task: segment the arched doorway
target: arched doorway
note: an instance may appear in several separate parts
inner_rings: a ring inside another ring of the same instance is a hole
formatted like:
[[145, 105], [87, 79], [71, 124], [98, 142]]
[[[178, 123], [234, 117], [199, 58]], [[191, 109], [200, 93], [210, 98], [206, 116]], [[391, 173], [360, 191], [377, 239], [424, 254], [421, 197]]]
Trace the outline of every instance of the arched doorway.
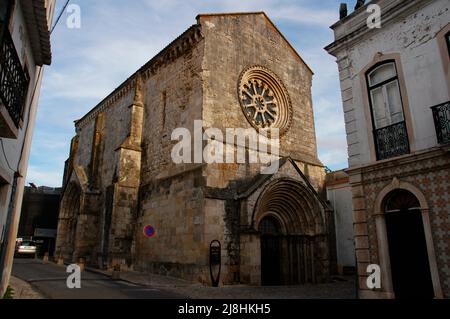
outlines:
[[61, 255], [66, 260], [72, 261], [75, 251], [76, 233], [80, 209], [81, 193], [80, 187], [74, 183], [69, 183], [61, 201], [56, 246], [56, 250], [55, 254], [59, 257]]
[[269, 184], [260, 195], [256, 203], [253, 220], [260, 236], [261, 254], [261, 284], [266, 285], [292, 285], [325, 282], [329, 276], [329, 256], [328, 235], [326, 223], [325, 212], [319, 201], [308, 187], [300, 182], [289, 178], [280, 178]]
[[261, 275], [262, 285], [267, 286], [281, 285], [281, 271], [280, 267], [281, 247], [280, 236], [281, 234], [279, 222], [272, 216], [267, 216], [260, 222], [259, 229], [261, 236]]
[[409, 191], [402, 189], [397, 189], [388, 194], [384, 202], [385, 218], [390, 260], [392, 281], [394, 292], [397, 299], [414, 298], [434, 298], [434, 292], [424, 228], [419, 200]]

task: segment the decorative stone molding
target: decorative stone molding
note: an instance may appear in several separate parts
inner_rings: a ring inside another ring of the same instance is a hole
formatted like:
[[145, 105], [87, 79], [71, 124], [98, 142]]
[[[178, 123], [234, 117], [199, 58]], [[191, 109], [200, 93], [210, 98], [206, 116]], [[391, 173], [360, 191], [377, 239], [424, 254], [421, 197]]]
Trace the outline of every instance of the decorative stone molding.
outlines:
[[[327, 222], [324, 209], [321, 205], [319, 200], [308, 187], [304, 181], [298, 180], [288, 177], [281, 177], [268, 182], [262, 189], [254, 206], [251, 220], [252, 224], [252, 228], [256, 229], [262, 219], [268, 215], [273, 215], [278, 219], [285, 234], [293, 234], [311, 236], [327, 235]], [[287, 201], [291, 205], [284, 206]]]
[[263, 66], [255, 65], [244, 70], [240, 77], [238, 85], [238, 95], [240, 104], [243, 112], [249, 123], [257, 130], [272, 128], [276, 128], [280, 129], [280, 136], [284, 135], [289, 129], [292, 123], [293, 112], [292, 105], [289, 95], [286, 88], [279, 77], [274, 73]]
[[391, 183], [385, 186], [377, 196], [375, 200], [374, 209], [375, 226], [376, 226], [379, 259], [383, 271], [384, 277], [382, 281], [385, 282], [384, 291], [394, 296], [389, 250], [389, 246], [385, 218], [386, 213], [384, 209], [385, 200], [390, 193], [396, 190], [401, 189], [408, 191], [416, 197], [420, 204], [420, 211], [421, 211], [429, 263], [435, 297], [442, 300], [443, 296], [439, 274], [431, 225], [429, 213], [429, 206], [426, 197], [420, 189], [414, 185], [408, 182], [400, 180], [394, 176]]
[[375, 208], [374, 214], [379, 215], [384, 215], [384, 202], [388, 194], [396, 190], [401, 189], [406, 190], [413, 194], [417, 199], [419, 201], [421, 210], [428, 211], [429, 207], [426, 199], [421, 190], [412, 184], [407, 182], [401, 181], [396, 177], [394, 177], [391, 183], [385, 186], [385, 188], [376, 196], [374, 208]]

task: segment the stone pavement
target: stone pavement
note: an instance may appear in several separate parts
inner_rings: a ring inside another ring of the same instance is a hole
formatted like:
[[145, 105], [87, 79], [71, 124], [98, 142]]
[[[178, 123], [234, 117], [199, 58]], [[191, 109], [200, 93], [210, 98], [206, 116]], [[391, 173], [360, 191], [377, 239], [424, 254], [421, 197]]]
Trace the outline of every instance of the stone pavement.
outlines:
[[[12, 271], [14, 277], [24, 280], [47, 299], [70, 300], [88, 299], [92, 300], [103, 299], [146, 299], [150, 300], [159, 299], [180, 299], [185, 300], [186, 296], [175, 293], [162, 289], [158, 289], [142, 285], [133, 284], [129, 282], [120, 280], [116, 280], [102, 274], [86, 271], [81, 274], [81, 287], [78, 289], [70, 289], [67, 284], [68, 275], [66, 267], [50, 262], [44, 262], [40, 260], [26, 258], [28, 259], [15, 259]], [[27, 299], [37, 297], [27, 293], [28, 287], [22, 288], [23, 285], [19, 282], [20, 286], [14, 285], [18, 297]]]
[[[341, 277], [337, 277], [329, 283], [313, 285], [270, 287], [260, 287], [243, 285], [225, 286], [218, 288], [208, 287], [198, 283], [186, 281], [181, 279], [153, 274], [149, 274], [132, 271], [120, 272], [120, 279], [132, 283], [151, 287], [183, 295], [191, 299], [356, 299], [356, 290], [354, 277], [349, 276]], [[111, 272], [90, 268], [86, 268], [87, 271], [96, 272], [111, 276]]]
[[9, 286], [14, 290], [14, 294], [13, 299], [45, 299], [45, 297], [40, 293], [35, 290], [31, 285], [24, 281], [16, 277], [12, 276], [10, 278]]

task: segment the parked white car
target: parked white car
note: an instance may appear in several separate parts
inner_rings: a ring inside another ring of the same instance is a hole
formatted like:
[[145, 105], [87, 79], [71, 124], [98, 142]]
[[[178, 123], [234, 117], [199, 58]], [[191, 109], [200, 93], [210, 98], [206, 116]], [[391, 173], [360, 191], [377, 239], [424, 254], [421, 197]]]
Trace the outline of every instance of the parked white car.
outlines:
[[27, 240], [25, 241], [21, 241], [17, 242], [16, 251], [16, 256], [24, 256], [35, 257], [37, 250], [36, 242]]

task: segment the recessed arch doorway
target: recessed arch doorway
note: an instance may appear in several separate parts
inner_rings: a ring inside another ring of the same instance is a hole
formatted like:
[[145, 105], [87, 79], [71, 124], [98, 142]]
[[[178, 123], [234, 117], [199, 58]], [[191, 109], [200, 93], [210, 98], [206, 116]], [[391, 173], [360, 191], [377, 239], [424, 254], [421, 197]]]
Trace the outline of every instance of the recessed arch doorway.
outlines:
[[262, 219], [259, 226], [259, 231], [261, 235], [261, 281], [263, 286], [281, 285], [281, 241], [282, 237], [281, 228], [279, 222], [272, 216], [267, 216]]
[[430, 299], [434, 298], [434, 293], [424, 228], [419, 200], [409, 191], [402, 189], [397, 189], [387, 195], [384, 203], [386, 228], [388, 242], [392, 281], [394, 291], [396, 299], [415, 298], [425, 298]]
[[58, 257], [60, 256], [69, 261], [73, 261], [75, 249], [77, 225], [80, 211], [81, 195], [81, 188], [75, 183], [73, 182], [68, 184], [63, 196], [61, 203], [58, 227], [56, 249], [55, 255]]
[[255, 207], [254, 218], [255, 227], [259, 233], [261, 253], [261, 285], [294, 285], [310, 283], [316, 283], [325, 281], [329, 273], [329, 263], [328, 236], [325, 218], [325, 212], [320, 203], [308, 187], [298, 181], [288, 178], [280, 178], [269, 184], [260, 195]]
[[[420, 189], [411, 183], [394, 178], [391, 183], [385, 186], [378, 194], [375, 201], [374, 214], [376, 227], [378, 255], [381, 268], [382, 286], [381, 291], [386, 294], [386, 298], [443, 298], [436, 258], [430, 216], [431, 211], [426, 198]], [[412, 268], [410, 272], [415, 274], [409, 283], [405, 277], [402, 282], [409, 284], [414, 281], [415, 288], [411, 290], [415, 292], [420, 284], [423, 295], [412, 296], [402, 292], [406, 290], [406, 286], [400, 288], [401, 281], [395, 274], [402, 276], [406, 274], [400, 270], [406, 266], [400, 264], [394, 265], [398, 270], [393, 272], [391, 263], [398, 261], [398, 254], [402, 254], [404, 259], [399, 262], [408, 261], [408, 272], [411, 267], [417, 267], [417, 269]], [[395, 253], [398, 246], [405, 247], [404, 250], [412, 249], [412, 253], [406, 256], [404, 251]], [[424, 257], [424, 249], [413, 249], [423, 245], [423, 237], [425, 241], [428, 266]], [[433, 296], [429, 291], [429, 282], [428, 273], [430, 273], [433, 290]], [[406, 219], [399, 217], [402, 213], [408, 215]], [[409, 236], [411, 240], [402, 244], [401, 240], [406, 240]], [[415, 264], [420, 262], [421, 271]], [[417, 276], [424, 277], [415, 282]], [[423, 269], [429, 269], [424, 276]], [[393, 261], [390, 258], [396, 254]]]

